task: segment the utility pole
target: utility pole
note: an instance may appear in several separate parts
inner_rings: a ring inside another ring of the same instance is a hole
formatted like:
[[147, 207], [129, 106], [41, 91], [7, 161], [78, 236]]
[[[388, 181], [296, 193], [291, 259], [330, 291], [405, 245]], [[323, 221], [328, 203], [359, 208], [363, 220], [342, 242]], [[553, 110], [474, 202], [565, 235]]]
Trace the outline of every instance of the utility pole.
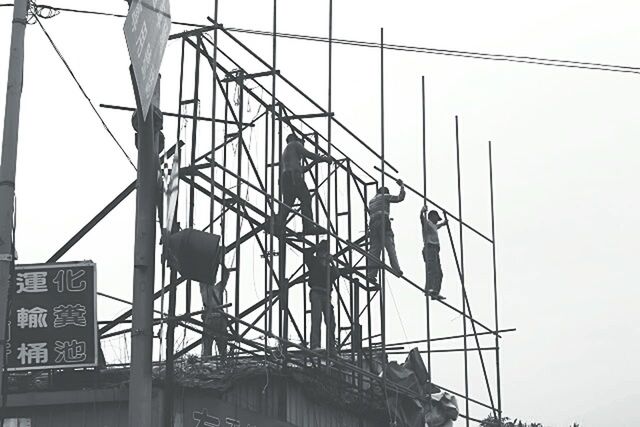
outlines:
[[2, 398], [0, 402], [0, 408], [4, 406], [6, 353], [7, 322], [9, 305], [8, 304], [10, 277], [14, 261], [13, 229], [16, 164], [20, 106], [23, 82], [24, 54], [24, 44], [27, 10], [27, 0], [15, 0], [12, 24], [12, 30], [5, 110], [2, 152], [0, 167], [0, 391]]
[[152, 355], [153, 333], [153, 307], [156, 225], [155, 221], [158, 163], [158, 148], [162, 126], [162, 113], [158, 107], [160, 94], [160, 78], [158, 78], [148, 114], [144, 117], [133, 70], [131, 73], [136, 98], [137, 109], [131, 122], [137, 132], [136, 138], [138, 151], [137, 170], [137, 184], [134, 260], [133, 295], [129, 403], [129, 425], [139, 427], [152, 427]]

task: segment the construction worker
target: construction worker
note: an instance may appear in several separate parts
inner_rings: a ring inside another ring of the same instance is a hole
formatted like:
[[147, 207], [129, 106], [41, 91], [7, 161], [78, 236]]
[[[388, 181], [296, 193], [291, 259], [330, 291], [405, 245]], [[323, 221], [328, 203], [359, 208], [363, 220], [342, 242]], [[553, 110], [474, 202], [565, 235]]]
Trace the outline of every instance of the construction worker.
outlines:
[[[312, 223], [314, 219], [311, 203], [311, 196], [304, 179], [304, 174], [306, 171], [302, 164], [303, 158], [307, 158], [315, 161], [332, 163], [331, 157], [318, 155], [305, 149], [303, 145], [304, 141], [292, 133], [286, 137], [287, 145], [282, 153], [281, 164], [281, 173], [280, 182], [283, 198], [283, 203], [290, 208], [298, 198], [300, 201], [302, 214], [311, 221], [303, 219], [303, 232], [309, 234], [319, 231]], [[281, 230], [282, 227], [286, 227], [286, 221], [289, 211], [286, 207], [281, 206], [279, 212], [279, 217], [277, 226], [277, 230]]]
[[310, 346], [312, 350], [317, 350], [321, 348], [321, 322], [323, 316], [324, 318], [329, 343], [330, 343], [329, 351], [333, 351], [335, 335], [335, 326], [334, 308], [331, 302], [331, 294], [334, 283], [340, 275], [339, 270], [333, 265], [329, 251], [329, 245], [327, 240], [322, 240], [315, 246], [304, 250], [303, 254], [305, 263], [307, 266], [309, 274], [309, 279], [308, 283], [310, 289], [309, 296], [311, 308], [311, 327]]
[[202, 315], [204, 325], [202, 343], [202, 357], [212, 356], [212, 345], [215, 340], [219, 355], [223, 361], [226, 357], [227, 353], [227, 318], [223, 312], [224, 291], [229, 277], [229, 271], [222, 265], [222, 276], [221, 281], [216, 284], [210, 283], [200, 282], [200, 291], [204, 308]]
[[443, 275], [439, 254], [440, 248], [438, 233], [438, 229], [446, 225], [448, 221], [442, 219], [437, 211], [432, 210], [427, 213], [427, 206], [425, 204], [420, 212], [420, 219], [422, 227], [423, 243], [424, 243], [423, 254], [423, 258], [425, 263], [426, 277], [426, 284], [425, 288], [432, 299], [445, 299], [440, 294]]
[[[381, 259], [382, 248], [386, 248], [390, 264], [395, 273], [398, 277], [404, 275], [399, 264], [396, 252], [394, 240], [394, 234], [391, 228], [390, 216], [390, 204], [403, 201], [405, 197], [405, 188], [402, 180], [397, 180], [397, 184], [401, 187], [398, 195], [390, 195], [388, 187], [382, 187], [378, 190], [376, 195], [370, 200], [368, 209], [370, 217], [369, 231], [370, 235], [370, 250], [369, 254], [377, 260]], [[369, 281], [375, 282], [378, 268], [374, 266], [372, 262], [368, 262], [367, 277]]]

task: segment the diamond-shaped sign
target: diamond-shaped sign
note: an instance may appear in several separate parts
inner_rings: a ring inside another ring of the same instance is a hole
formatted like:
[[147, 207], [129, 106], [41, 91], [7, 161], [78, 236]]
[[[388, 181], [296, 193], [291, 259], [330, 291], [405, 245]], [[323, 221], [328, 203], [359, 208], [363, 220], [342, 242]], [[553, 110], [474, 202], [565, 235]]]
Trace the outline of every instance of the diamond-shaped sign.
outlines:
[[171, 21], [169, 0], [131, 0], [129, 11], [124, 26], [124, 30], [126, 42], [134, 72], [142, 110], [145, 119], [150, 106], [167, 42], [170, 33]]

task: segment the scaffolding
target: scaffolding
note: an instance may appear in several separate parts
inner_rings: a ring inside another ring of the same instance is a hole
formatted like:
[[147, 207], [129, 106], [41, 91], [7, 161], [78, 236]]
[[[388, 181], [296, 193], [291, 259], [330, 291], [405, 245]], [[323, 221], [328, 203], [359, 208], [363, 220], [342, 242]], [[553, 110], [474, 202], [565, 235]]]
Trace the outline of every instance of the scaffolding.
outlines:
[[[171, 35], [172, 42], [180, 44], [176, 137], [160, 158], [161, 163], [176, 155], [181, 161], [180, 181], [186, 186], [185, 227], [220, 234], [230, 277], [232, 300], [227, 302], [228, 336], [232, 361], [247, 357], [287, 366], [315, 366], [348, 378], [356, 396], [371, 385], [383, 382], [386, 389], [413, 396], [412, 392], [377, 376], [374, 366], [381, 354], [390, 354], [408, 344], [427, 343], [427, 368], [431, 372], [432, 341], [462, 338], [463, 344], [465, 390], [455, 391], [438, 384], [433, 384], [465, 401], [460, 413], [468, 426], [490, 411], [499, 420], [502, 414], [500, 375], [500, 333], [498, 314], [491, 142], [488, 147], [491, 218], [491, 233], [489, 237], [463, 220], [462, 207], [458, 120], [456, 116], [458, 215], [427, 197], [427, 175], [425, 85], [422, 77], [422, 105], [423, 189], [405, 185], [409, 193], [445, 213], [445, 217], [459, 224], [458, 251], [451, 228], [447, 225], [447, 236], [452, 249], [461, 286], [462, 308], [441, 300], [430, 300], [425, 288], [404, 275], [395, 279], [424, 299], [426, 308], [425, 339], [395, 343], [386, 341], [386, 273], [397, 274], [388, 265], [369, 256], [369, 218], [366, 207], [369, 200], [386, 180], [397, 181], [401, 172], [385, 158], [384, 129], [384, 37], [380, 31], [380, 150], [376, 150], [338, 119], [332, 110], [332, 15], [330, 3], [328, 51], [328, 92], [326, 108], [304, 92], [277, 68], [276, 5], [274, 1], [272, 49], [271, 62], [264, 59], [217, 21], [217, 12], [211, 24]], [[336, 304], [337, 354], [320, 353], [309, 348], [308, 272], [300, 254], [323, 238], [328, 239], [333, 260], [343, 273], [339, 285], [334, 286], [333, 300]], [[177, 350], [174, 345], [177, 328], [201, 335], [205, 324], [196, 317], [202, 314], [192, 299], [192, 283], [173, 271], [166, 282], [167, 267], [163, 265], [162, 286], [154, 295], [154, 302], [168, 297], [167, 312], [162, 307], [160, 323], [166, 326], [166, 380], [171, 383], [174, 361], [202, 345], [202, 337]], [[315, 219], [302, 216], [298, 205], [288, 206], [282, 202], [278, 171], [284, 136], [291, 131], [311, 144], [315, 153], [335, 159], [330, 165], [308, 162]], [[492, 251], [494, 319], [490, 326], [474, 318], [465, 285], [464, 230], [489, 243]], [[435, 304], [462, 317], [462, 335], [432, 338], [430, 316]], [[135, 189], [135, 180], [48, 260], [54, 263]], [[477, 351], [489, 400], [484, 402], [469, 395], [469, 356]], [[349, 156], [344, 148], [333, 142], [336, 130], [371, 155], [379, 165], [372, 168]], [[130, 310], [100, 327], [101, 340], [131, 332], [131, 328], [115, 330], [132, 315]], [[262, 263], [262, 296], [247, 286], [246, 273]], [[325, 232], [309, 236], [296, 231], [301, 220], [310, 221]], [[483, 352], [494, 352], [496, 379], [490, 378]], [[375, 283], [366, 278], [367, 263], [379, 267], [379, 278]], [[490, 335], [496, 339], [493, 348], [482, 348], [478, 336]], [[285, 226], [276, 230], [274, 220], [280, 212], [287, 212]], [[253, 117], [247, 117], [246, 106], [249, 101], [260, 107]], [[211, 127], [211, 138], [203, 138], [197, 130], [205, 124]], [[254, 247], [260, 254], [247, 259], [247, 253]], [[205, 102], [211, 100], [209, 115], [203, 113]], [[125, 107], [102, 105], [127, 111]], [[180, 290], [185, 298], [179, 304]], [[475, 347], [467, 346], [471, 338]]]

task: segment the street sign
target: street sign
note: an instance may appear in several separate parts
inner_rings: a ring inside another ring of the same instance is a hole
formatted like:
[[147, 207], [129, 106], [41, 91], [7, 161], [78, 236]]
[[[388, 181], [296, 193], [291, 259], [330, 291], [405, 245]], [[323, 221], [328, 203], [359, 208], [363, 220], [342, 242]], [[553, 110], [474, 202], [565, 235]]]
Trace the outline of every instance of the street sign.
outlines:
[[25, 370], [71, 368], [96, 366], [98, 361], [98, 343], [96, 301], [96, 268], [92, 261], [80, 262], [21, 265], [16, 266], [16, 284], [11, 293], [11, 308], [8, 325], [9, 329], [7, 344], [7, 369], [11, 371]]
[[169, 0], [131, 0], [129, 11], [124, 24], [124, 30], [126, 42], [135, 77], [137, 89], [144, 118], [146, 118], [152, 99], [164, 53], [170, 32], [171, 22]]

